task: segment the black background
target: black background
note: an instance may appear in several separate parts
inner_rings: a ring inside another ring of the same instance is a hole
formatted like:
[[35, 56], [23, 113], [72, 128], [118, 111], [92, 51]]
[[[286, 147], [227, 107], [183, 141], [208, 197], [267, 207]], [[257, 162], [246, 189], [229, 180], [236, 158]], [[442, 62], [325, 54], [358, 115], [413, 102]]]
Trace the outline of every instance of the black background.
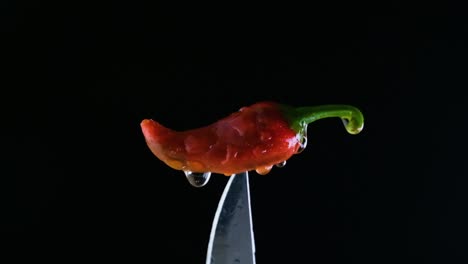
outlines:
[[338, 119], [325, 119], [310, 125], [308, 147], [304, 152], [290, 159], [284, 168], [274, 168], [266, 177], [251, 173], [251, 192], [258, 263], [389, 263], [408, 261], [415, 263], [460, 263], [466, 260], [466, 154], [466, 96], [461, 93], [466, 87], [468, 25], [461, 8], [450, 4], [416, 6], [395, 2], [376, 5], [325, 3], [304, 4], [200, 3], [115, 2], [87, 5], [76, 2], [50, 3], [36, 1], [13, 3], [6, 1], [2, 10], [4, 80], [2, 102], [6, 135], [2, 138], [5, 166], [0, 180], [2, 212], [0, 230], [55, 236], [62, 247], [86, 257], [95, 253], [107, 260], [147, 258], [156, 263], [203, 263], [213, 216], [227, 177], [215, 174], [207, 186], [199, 189], [190, 186], [181, 172], [172, 170], [154, 157], [145, 144], [139, 125], [143, 118], [152, 118], [173, 129], [182, 130], [206, 125], [256, 101], [271, 100], [297, 106], [328, 104], [351, 104], [361, 109], [367, 119], [363, 132], [356, 136], [347, 134]]

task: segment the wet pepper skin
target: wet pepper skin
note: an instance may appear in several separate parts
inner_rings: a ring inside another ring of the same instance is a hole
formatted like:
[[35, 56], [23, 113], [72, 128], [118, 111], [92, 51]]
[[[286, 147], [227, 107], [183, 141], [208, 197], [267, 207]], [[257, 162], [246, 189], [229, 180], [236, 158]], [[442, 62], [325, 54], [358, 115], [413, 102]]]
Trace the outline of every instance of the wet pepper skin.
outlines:
[[269, 172], [272, 166], [287, 160], [298, 151], [300, 145], [298, 133], [292, 129], [290, 123], [282, 110], [281, 105], [273, 102], [260, 102], [244, 108], [208, 126], [185, 131], [175, 131], [165, 127], [157, 122], [147, 118], [140, 123], [147, 144], [154, 155], [174, 169], [195, 172], [209, 172], [230, 175], [252, 170], [256, 170], [260, 174], [265, 174]]
[[153, 153], [161, 160], [174, 169], [199, 173], [208, 172], [223, 174], [228, 176], [246, 171], [255, 170], [260, 174], [267, 174], [275, 164], [281, 164], [304, 147], [307, 134], [307, 125], [323, 118], [338, 117], [342, 120], [347, 132], [354, 135], [360, 133], [364, 124], [364, 118], [360, 110], [353, 106], [347, 105], [326, 105], [297, 108], [272, 102], [261, 102], [242, 108], [238, 111], [208, 126], [185, 131], [175, 131], [147, 118], [140, 123], [147, 144]]

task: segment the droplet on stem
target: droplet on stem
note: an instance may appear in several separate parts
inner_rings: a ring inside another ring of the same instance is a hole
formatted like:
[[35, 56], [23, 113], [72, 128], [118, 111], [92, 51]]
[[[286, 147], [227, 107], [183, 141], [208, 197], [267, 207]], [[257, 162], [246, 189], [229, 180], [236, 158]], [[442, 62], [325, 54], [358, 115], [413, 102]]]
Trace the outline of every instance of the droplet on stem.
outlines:
[[307, 137], [306, 135], [302, 135], [299, 142], [300, 145], [297, 151], [296, 150], [296, 154], [301, 153], [306, 148], [307, 144]]
[[192, 186], [197, 187], [201, 187], [205, 186], [208, 182], [211, 176], [211, 172], [199, 173], [197, 173], [189, 171], [184, 171], [185, 174], [187, 179]]
[[341, 118], [342, 121], [344, 126], [347, 127], [349, 123], [349, 119], [345, 118]]

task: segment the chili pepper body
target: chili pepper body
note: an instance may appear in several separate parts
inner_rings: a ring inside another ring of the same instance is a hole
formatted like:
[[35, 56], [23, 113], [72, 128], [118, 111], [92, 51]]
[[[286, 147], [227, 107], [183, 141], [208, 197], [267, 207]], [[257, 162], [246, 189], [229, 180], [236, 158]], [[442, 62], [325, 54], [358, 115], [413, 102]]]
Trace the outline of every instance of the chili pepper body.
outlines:
[[184, 131], [175, 131], [168, 128], [151, 119], [146, 119], [141, 122], [141, 127], [146, 143], [154, 155], [173, 169], [200, 173], [209, 172], [223, 174], [228, 176], [246, 171], [255, 170], [260, 174], [267, 174], [275, 164], [281, 164], [304, 147], [303, 141], [306, 137], [307, 124], [328, 117], [341, 117], [348, 132], [352, 134], [358, 134], [363, 127], [363, 117], [361, 112], [355, 107], [344, 105], [327, 105], [315, 107], [305, 107], [295, 108], [273, 102], [260, 102], [244, 108], [208, 126]]
[[243, 107], [238, 111], [208, 126], [185, 131], [173, 131], [152, 120], [146, 119], [142, 121], [141, 126], [148, 146], [155, 155], [169, 166], [177, 170], [197, 172], [209, 172], [230, 175], [246, 171], [255, 170], [262, 175], [268, 173], [273, 165], [280, 163], [290, 158], [300, 147], [300, 139], [297, 132], [293, 130], [281, 109], [281, 105], [271, 102], [261, 102], [248, 107]]

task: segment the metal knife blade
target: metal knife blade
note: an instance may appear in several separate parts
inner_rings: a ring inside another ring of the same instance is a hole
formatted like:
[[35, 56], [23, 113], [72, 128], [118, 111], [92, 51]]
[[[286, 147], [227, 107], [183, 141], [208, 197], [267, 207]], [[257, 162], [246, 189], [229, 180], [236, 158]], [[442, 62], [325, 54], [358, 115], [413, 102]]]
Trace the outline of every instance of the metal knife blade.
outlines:
[[233, 263], [250, 264], [255, 264], [255, 247], [252, 220], [251, 211], [250, 196], [249, 177], [248, 172], [245, 172], [231, 176], [224, 190], [218, 205], [215, 215], [210, 236], [207, 253], [206, 264], [229, 264]]

